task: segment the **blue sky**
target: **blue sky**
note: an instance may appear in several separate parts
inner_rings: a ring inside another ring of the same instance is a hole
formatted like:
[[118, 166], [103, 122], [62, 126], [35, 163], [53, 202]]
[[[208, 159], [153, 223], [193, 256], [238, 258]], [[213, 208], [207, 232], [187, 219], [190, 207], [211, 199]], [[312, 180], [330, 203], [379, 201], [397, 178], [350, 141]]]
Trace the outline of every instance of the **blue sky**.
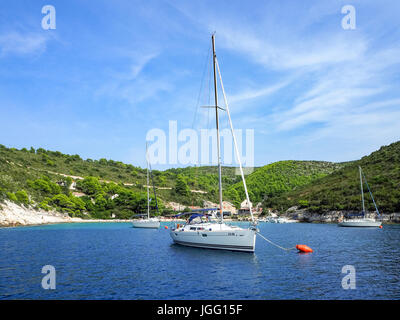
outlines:
[[[192, 128], [196, 113], [195, 129], [203, 128], [215, 120], [208, 118], [206, 110], [196, 108], [207, 101], [208, 89], [199, 94], [202, 82], [204, 90], [208, 83], [206, 62], [212, 32], [216, 30], [217, 52], [235, 128], [255, 130], [255, 165], [263, 165], [275, 161], [288, 159], [342, 161], [357, 159], [400, 138], [400, 34], [400, 1], [307, 1], [93, 1], [16, 1], [1, 2], [0, 19], [0, 143], [10, 147], [41, 147], [93, 159], [108, 158], [145, 167], [145, 138], [148, 131], [156, 127], [168, 132], [168, 120], [177, 120], [179, 129]], [[348, 3], [356, 8], [356, 30], [343, 30], [341, 8]], [[56, 10], [56, 30], [42, 30], [42, 6], [52, 4]], [[169, 166], [154, 166], [162, 169]]]

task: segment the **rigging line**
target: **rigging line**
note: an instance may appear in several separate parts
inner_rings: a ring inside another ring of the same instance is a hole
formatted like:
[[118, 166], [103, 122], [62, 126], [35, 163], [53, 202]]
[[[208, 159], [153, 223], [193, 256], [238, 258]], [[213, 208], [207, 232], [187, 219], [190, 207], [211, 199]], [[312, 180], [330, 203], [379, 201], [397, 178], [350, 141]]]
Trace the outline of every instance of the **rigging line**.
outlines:
[[252, 209], [252, 205], [249, 198], [247, 187], [244, 175], [243, 169], [239, 152], [233, 126], [231, 119], [229, 108], [224, 88], [221, 74], [218, 61], [219, 60], [215, 59], [220, 81], [220, 84], [222, 91], [227, 113], [229, 120], [230, 127], [234, 144], [234, 146], [236, 157], [238, 161], [242, 179], [247, 202], [248, 202], [248, 205], [252, 220], [252, 224], [253, 223], [255, 222]]
[[196, 106], [196, 110], [194, 116], [192, 126], [192, 130], [194, 127], [194, 126], [197, 116], [199, 106], [200, 102], [200, 96], [203, 89], [203, 85], [204, 81], [205, 73], [208, 65], [210, 53], [210, 48], [211, 44], [209, 44], [209, 47], [207, 51], [207, 54], [203, 69], [201, 81], [200, 87], [197, 100]]
[[[211, 45], [211, 43], [209, 43], [206, 59], [204, 63], [203, 71], [201, 81], [200, 87], [197, 99], [196, 108], [192, 124], [192, 129], [194, 129], [195, 124], [197, 116], [200, 103], [200, 97], [203, 90], [203, 83], [205, 88], [206, 86], [206, 84], [204, 84], [205, 80], [206, 69], [210, 69], [210, 67], [209, 58], [211, 54], [211, 49], [210, 51]], [[195, 165], [195, 176], [198, 176], [198, 166]], [[199, 161], [197, 161], [197, 164], [199, 164]]]
[[372, 200], [374, 204], [376, 210], [379, 216], [380, 217], [381, 217], [380, 213], [376, 204], [373, 196], [368, 183], [366, 178], [362, 169], [361, 168], [362, 175], [364, 179], [366, 184]]
[[264, 240], [277, 247], [283, 250], [287, 251], [291, 250], [296, 249], [296, 247], [286, 248], [283, 247], [278, 245], [265, 237], [260, 233], [258, 231], [257, 234], [258, 235], [264, 239]]

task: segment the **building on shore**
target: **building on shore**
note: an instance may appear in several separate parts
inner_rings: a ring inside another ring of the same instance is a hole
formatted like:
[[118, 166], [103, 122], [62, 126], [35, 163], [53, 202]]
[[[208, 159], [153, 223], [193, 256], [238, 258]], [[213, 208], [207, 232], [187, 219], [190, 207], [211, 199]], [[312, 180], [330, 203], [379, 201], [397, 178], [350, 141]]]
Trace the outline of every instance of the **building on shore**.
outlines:
[[[242, 202], [239, 210], [238, 211], [238, 215], [250, 215], [249, 205], [247, 199]], [[256, 215], [260, 215], [262, 212], [262, 204], [263, 203], [259, 202], [254, 207], [251, 201], [250, 204], [253, 210], [253, 214]]]
[[[236, 215], [237, 214], [237, 210], [235, 206], [231, 203], [227, 201], [223, 201], [222, 205], [223, 207], [224, 216]], [[203, 203], [203, 207], [206, 208], [219, 208], [219, 204], [213, 203], [210, 201], [204, 201]]]
[[178, 212], [183, 210], [187, 207], [185, 205], [178, 203], [172, 202], [168, 202], [166, 205], [166, 207], [172, 209], [174, 211], [178, 211]]

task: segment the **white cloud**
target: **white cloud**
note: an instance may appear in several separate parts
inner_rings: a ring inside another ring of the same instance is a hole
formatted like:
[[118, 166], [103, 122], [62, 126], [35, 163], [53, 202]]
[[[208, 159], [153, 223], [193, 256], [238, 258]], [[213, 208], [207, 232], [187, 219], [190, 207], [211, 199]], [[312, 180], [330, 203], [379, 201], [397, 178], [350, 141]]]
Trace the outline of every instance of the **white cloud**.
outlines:
[[156, 97], [159, 93], [172, 90], [172, 86], [171, 81], [160, 76], [154, 79], [151, 75], [146, 75], [143, 71], [148, 64], [159, 55], [159, 52], [142, 53], [138, 51], [123, 50], [121, 48], [115, 51], [120, 55], [129, 59], [125, 71], [112, 71], [109, 76], [109, 80], [98, 89], [95, 93], [96, 96], [108, 96], [110, 97], [124, 100], [133, 105], [144, 101], [147, 99]]
[[136, 63], [131, 66], [132, 77], [135, 78], [138, 76], [138, 75], [147, 64], [154, 58], [159, 54], [155, 53], [152, 53], [150, 54], [144, 55], [137, 59]]
[[341, 34], [331, 35], [328, 42], [321, 36], [314, 38], [299, 35], [298, 39], [285, 42], [280, 39], [279, 40], [263, 37], [252, 31], [247, 32], [238, 26], [234, 27], [221, 26], [219, 34], [219, 38], [224, 46], [228, 48], [245, 54], [249, 56], [251, 60], [262, 65], [267, 68], [280, 70], [309, 67], [308, 68], [339, 63], [356, 59], [366, 51], [367, 47], [366, 41], [362, 38], [352, 39]]
[[[178, 8], [187, 16], [200, 25], [206, 26], [211, 31], [216, 30], [217, 47], [238, 53], [242, 59], [247, 59], [253, 65], [258, 65], [265, 69], [266, 75], [273, 74], [273, 79], [288, 79], [287, 82], [278, 80], [275, 85], [249, 87], [228, 96], [228, 100], [237, 113], [236, 117], [239, 122], [252, 127], [258, 132], [279, 137], [288, 143], [295, 141], [306, 149], [326, 150], [328, 140], [330, 148], [341, 148], [345, 143], [349, 150], [346, 155], [359, 156], [365, 154], [372, 146], [376, 147], [399, 138], [398, 132], [400, 97], [398, 89], [398, 74], [400, 59], [400, 48], [396, 43], [380, 38], [392, 32], [393, 21], [381, 21], [386, 15], [381, 11], [378, 15], [371, 11], [363, 12], [364, 19], [370, 15], [375, 25], [379, 24], [378, 34], [369, 24], [366, 28], [360, 22], [355, 31], [346, 31], [341, 28], [341, 5], [323, 2], [305, 10], [292, 3], [290, 12], [285, 4], [277, 6], [273, 4], [264, 5], [256, 4], [260, 17], [254, 18], [254, 12], [244, 12], [240, 15], [227, 8], [222, 16], [215, 16], [213, 12], [209, 13], [203, 5], [194, 8], [187, 4]], [[333, 151], [329, 156], [335, 159], [347, 160]], [[246, 79], [241, 75], [239, 82], [256, 82]], [[356, 7], [362, 10], [361, 4]], [[252, 109], [249, 114], [249, 104]]]
[[[289, 130], [317, 122], [329, 124], [336, 121], [343, 122], [343, 118], [347, 116], [351, 117], [355, 112], [360, 113], [360, 111], [365, 113], [373, 111], [373, 106], [388, 105], [388, 101], [398, 101], [400, 97], [391, 81], [391, 75], [387, 71], [396, 66], [396, 60], [400, 54], [400, 50], [391, 49], [379, 51], [374, 54], [360, 56], [357, 60], [345, 63], [338, 64], [331, 68], [327, 68], [316, 74], [314, 84], [305, 91], [286, 112], [276, 115], [275, 119], [277, 123], [277, 127], [282, 130]], [[393, 94], [394, 98], [388, 99]], [[365, 105], [370, 105], [366, 109]]]
[[[249, 100], [252, 100], [265, 97], [269, 95], [273, 94], [277, 92], [289, 84], [292, 80], [291, 78], [290, 80], [286, 80], [274, 85], [268, 86], [264, 86], [260, 88], [248, 88], [243, 90], [238, 93], [231, 95], [230, 95], [228, 103], [233, 104], [237, 104], [240, 102], [245, 102]], [[238, 110], [237, 108], [234, 110]]]
[[6, 33], [0, 35], [0, 55], [3, 56], [15, 54], [22, 55], [42, 53], [45, 51], [48, 38], [42, 34], [36, 33], [21, 33], [15, 31]]
[[159, 93], [169, 91], [172, 89], [172, 85], [169, 80], [161, 79], [154, 79], [143, 77], [132, 80], [127, 80], [123, 81], [119, 79], [111, 81], [105, 84], [95, 92], [97, 96], [108, 96], [113, 98], [120, 99], [124, 100], [133, 105], [144, 101], [150, 98], [156, 98]]
[[155, 52], [142, 53], [135, 51], [126, 51], [121, 49], [116, 51], [118, 55], [129, 59], [129, 66], [124, 71], [120, 72], [112, 72], [111, 77], [126, 81], [133, 80], [138, 77], [145, 67], [154, 59], [159, 56], [159, 52], [153, 51]]

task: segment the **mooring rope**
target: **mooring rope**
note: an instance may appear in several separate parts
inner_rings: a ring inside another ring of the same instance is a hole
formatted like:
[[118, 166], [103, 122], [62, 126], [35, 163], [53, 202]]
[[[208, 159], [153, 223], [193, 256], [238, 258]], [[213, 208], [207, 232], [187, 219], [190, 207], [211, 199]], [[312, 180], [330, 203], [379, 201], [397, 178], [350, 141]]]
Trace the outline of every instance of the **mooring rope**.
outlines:
[[266, 241], [275, 246], [283, 250], [288, 251], [294, 249], [296, 249], [296, 247], [286, 248], [283, 247], [278, 245], [265, 237], [260, 233], [258, 232], [256, 233]]

